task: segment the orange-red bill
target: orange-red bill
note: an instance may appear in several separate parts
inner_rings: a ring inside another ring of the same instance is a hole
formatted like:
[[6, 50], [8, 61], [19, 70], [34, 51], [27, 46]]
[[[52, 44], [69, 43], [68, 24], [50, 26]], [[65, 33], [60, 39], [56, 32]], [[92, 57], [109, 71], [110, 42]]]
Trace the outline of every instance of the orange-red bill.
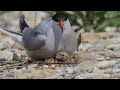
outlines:
[[60, 21], [59, 25], [61, 29], [62, 31], [63, 29], [63, 21]]

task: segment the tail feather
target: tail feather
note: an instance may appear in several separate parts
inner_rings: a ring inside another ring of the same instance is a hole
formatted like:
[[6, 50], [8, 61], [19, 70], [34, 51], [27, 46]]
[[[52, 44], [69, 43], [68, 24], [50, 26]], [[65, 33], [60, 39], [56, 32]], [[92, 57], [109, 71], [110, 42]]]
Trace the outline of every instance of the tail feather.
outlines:
[[25, 16], [23, 15], [22, 15], [19, 20], [19, 25], [21, 32], [23, 31], [25, 27], [29, 27], [25, 20]]
[[22, 43], [22, 37], [21, 33], [19, 33], [8, 30], [0, 28], [0, 32], [1, 30], [2, 32], [11, 36], [15, 38], [18, 42]]

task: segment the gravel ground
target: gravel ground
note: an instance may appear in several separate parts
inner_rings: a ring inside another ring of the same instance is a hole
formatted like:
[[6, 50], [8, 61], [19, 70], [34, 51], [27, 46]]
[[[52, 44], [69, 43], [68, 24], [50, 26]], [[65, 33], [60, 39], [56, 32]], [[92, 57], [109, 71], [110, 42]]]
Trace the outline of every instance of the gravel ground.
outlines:
[[[106, 39], [100, 38], [99, 41], [94, 41], [93, 37], [90, 42], [83, 41], [82, 46], [80, 46], [80, 50], [82, 51], [75, 51], [75, 53], [71, 56], [67, 58], [63, 58], [68, 62], [69, 61], [70, 63], [75, 62], [77, 62], [77, 64], [75, 63], [71, 64], [61, 63], [59, 64], [54, 62], [50, 63], [51, 59], [47, 60], [44, 62], [37, 62], [33, 61], [33, 63], [27, 56], [25, 51], [23, 47], [22, 49], [22, 46], [10, 37], [6, 35], [2, 34], [0, 36], [2, 37], [0, 40], [1, 41], [0, 46], [0, 78], [3, 79], [119, 79], [120, 75], [120, 49], [119, 44], [120, 36], [119, 34], [114, 32], [113, 36], [112, 38], [108, 38]], [[88, 33], [88, 37], [90, 34], [92, 33]], [[85, 36], [81, 37], [84, 38], [84, 37]], [[83, 50], [84, 48], [84, 52]]]
[[[86, 33], [82, 34], [82, 44], [78, 46], [79, 51], [75, 51], [73, 55], [72, 56], [68, 56], [65, 52], [60, 52], [65, 56], [61, 59], [65, 59], [63, 63], [58, 63], [53, 59], [49, 59], [44, 62], [40, 62], [31, 61], [29, 57], [27, 55], [24, 49], [19, 43], [9, 36], [6, 35], [2, 33], [0, 33], [0, 79], [119, 79], [120, 77], [120, 33], [118, 32], [102, 32], [100, 33]], [[4, 22], [0, 22], [0, 27], [6, 28], [15, 31], [19, 31], [18, 24], [18, 18], [20, 14], [20, 12], [15, 11], [17, 12], [9, 12], [9, 14], [4, 14], [0, 16], [0, 21], [5, 21]], [[39, 16], [36, 24], [34, 24], [29, 14], [33, 14], [29, 12], [22, 12], [26, 15], [28, 23], [33, 27], [45, 17]], [[44, 12], [40, 12], [43, 14], [39, 14], [45, 16]], [[8, 15], [10, 16], [8, 19]]]

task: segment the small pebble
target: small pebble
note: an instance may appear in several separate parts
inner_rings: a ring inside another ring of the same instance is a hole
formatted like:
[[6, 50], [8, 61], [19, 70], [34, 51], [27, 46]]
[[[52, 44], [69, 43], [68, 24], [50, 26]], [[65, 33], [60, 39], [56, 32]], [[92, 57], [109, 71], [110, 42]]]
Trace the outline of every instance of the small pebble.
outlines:
[[106, 59], [103, 57], [101, 57], [96, 59], [99, 61], [102, 61]]
[[68, 67], [67, 68], [66, 70], [68, 74], [72, 74], [74, 70], [72, 68]]
[[76, 79], [85, 79], [79, 75], [74, 78]]
[[116, 65], [117, 61], [113, 60], [109, 61], [102, 61], [96, 64], [96, 67], [101, 69], [105, 68], [103, 69], [110, 67], [112, 67], [115, 63]]
[[48, 65], [44, 65], [43, 68], [44, 69], [48, 69], [50, 67]]
[[51, 65], [50, 68], [55, 69], [56, 66], [55, 65]]

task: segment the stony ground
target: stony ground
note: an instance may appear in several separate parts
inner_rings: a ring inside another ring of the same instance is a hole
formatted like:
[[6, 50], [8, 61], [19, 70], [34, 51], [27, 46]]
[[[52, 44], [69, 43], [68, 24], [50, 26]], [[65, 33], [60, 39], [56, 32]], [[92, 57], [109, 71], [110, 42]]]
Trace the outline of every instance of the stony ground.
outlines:
[[[62, 57], [61, 57], [64, 61], [64, 63], [59, 63], [57, 62], [53, 59], [46, 60], [45, 62], [32, 62], [26, 54], [26, 53], [23, 47], [11, 37], [6, 35], [2, 33], [0, 33], [0, 79], [119, 79], [120, 77], [120, 33], [115, 30], [117, 28], [108, 28], [107, 27], [106, 32], [98, 33], [86, 33], [82, 34], [82, 44], [78, 46], [78, 51], [75, 51], [73, 55], [72, 56], [68, 56], [67, 54], [63, 52], [59, 53]], [[42, 19], [46, 17], [46, 14], [42, 12], [37, 12], [36, 20], [34, 23], [35, 16], [34, 12], [30, 12], [22, 11], [24, 12], [14, 11], [16, 12], [12, 12], [1, 14], [0, 17], [0, 27], [8, 29], [19, 32], [19, 24], [18, 26], [19, 17], [23, 12], [26, 16], [26, 20], [31, 27], [33, 27], [39, 23]], [[77, 35], [78, 37], [80, 32], [81, 32], [85, 31], [81, 29], [81, 30], [76, 33]], [[74, 29], [78, 27], [73, 25]]]
[[86, 33], [82, 34], [82, 44], [78, 47], [79, 51], [75, 51], [75, 53], [71, 56], [66, 56], [68, 55], [62, 52], [64, 55], [63, 59], [66, 61], [69, 61], [69, 63], [57, 63], [52, 59], [47, 60], [44, 62], [32, 62], [27, 56], [23, 47], [12, 38], [2, 33], [0, 33], [0, 78], [3, 79], [119, 79], [120, 77], [120, 33], [118, 32], [114, 32], [112, 33], [108, 32], [105, 32], [101, 33]]

